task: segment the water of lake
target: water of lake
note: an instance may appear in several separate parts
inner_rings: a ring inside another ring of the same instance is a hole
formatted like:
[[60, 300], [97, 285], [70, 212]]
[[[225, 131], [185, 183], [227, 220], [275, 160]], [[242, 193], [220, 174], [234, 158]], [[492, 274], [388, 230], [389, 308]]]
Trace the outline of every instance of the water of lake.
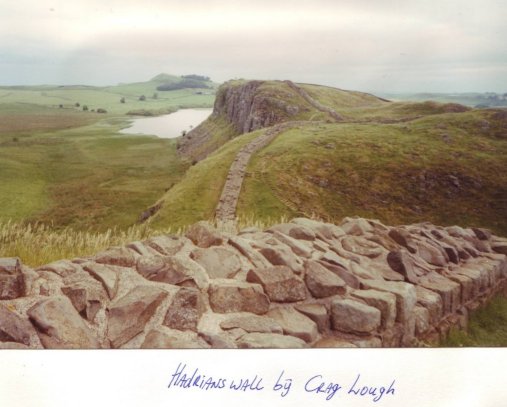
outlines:
[[156, 117], [145, 117], [134, 119], [128, 128], [121, 130], [122, 134], [134, 134], [155, 135], [162, 138], [173, 138], [181, 136], [183, 131], [189, 131], [197, 126], [212, 114], [212, 108], [205, 108], [203, 109], [182, 109], [170, 114]]

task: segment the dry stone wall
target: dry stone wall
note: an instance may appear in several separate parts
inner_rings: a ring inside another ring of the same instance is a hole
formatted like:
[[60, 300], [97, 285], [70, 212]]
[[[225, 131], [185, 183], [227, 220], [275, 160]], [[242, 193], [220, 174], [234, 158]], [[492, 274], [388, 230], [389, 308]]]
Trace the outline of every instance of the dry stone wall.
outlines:
[[215, 213], [216, 220], [223, 222], [234, 221], [236, 218], [236, 208], [247, 167], [251, 157], [253, 154], [269, 144], [278, 134], [289, 127], [298, 123], [297, 121], [288, 123], [276, 125], [265, 130], [263, 134], [256, 138], [240, 149], [231, 165]]
[[469, 311], [478, 307], [503, 288], [507, 279], [507, 239], [494, 236], [487, 230], [435, 226], [428, 223], [391, 228], [373, 220], [347, 218], [339, 225], [299, 218], [263, 231], [252, 228], [233, 234], [218, 232], [206, 223], [199, 223], [191, 227], [185, 236], [161, 236], [107, 250], [92, 257], [58, 261], [33, 269], [22, 264], [16, 258], [0, 258], [0, 348], [293, 348], [316, 347], [396, 347], [438, 342], [452, 326], [466, 327]]

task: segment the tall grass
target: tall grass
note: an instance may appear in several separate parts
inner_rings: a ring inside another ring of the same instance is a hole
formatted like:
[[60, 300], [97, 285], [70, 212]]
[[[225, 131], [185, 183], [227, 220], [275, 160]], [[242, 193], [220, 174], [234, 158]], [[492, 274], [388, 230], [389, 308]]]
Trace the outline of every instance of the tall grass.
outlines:
[[19, 257], [24, 264], [35, 266], [45, 264], [58, 259], [92, 255], [111, 246], [122, 245], [135, 240], [142, 240], [161, 233], [171, 233], [172, 229], [162, 230], [155, 230], [144, 224], [132, 226], [124, 230], [117, 228], [113, 228], [103, 232], [88, 230], [79, 231], [70, 228], [56, 229], [49, 225], [37, 223], [29, 224], [8, 221], [0, 223], [0, 257]]
[[[15, 221], [0, 222], [0, 257], [19, 257], [24, 264], [31, 266], [39, 266], [60, 259], [69, 259], [82, 256], [89, 256], [113, 246], [121, 246], [133, 241], [142, 240], [162, 234], [183, 235], [188, 227], [172, 228], [154, 228], [148, 223], [131, 226], [125, 229], [115, 227], [102, 232], [91, 230], [77, 230], [70, 228], [59, 229], [47, 224], [14, 222]], [[222, 233], [235, 233], [242, 228], [254, 226], [262, 230], [276, 223], [286, 222], [287, 218], [271, 219], [262, 221], [250, 216], [227, 223], [218, 223], [212, 220], [208, 221]]]

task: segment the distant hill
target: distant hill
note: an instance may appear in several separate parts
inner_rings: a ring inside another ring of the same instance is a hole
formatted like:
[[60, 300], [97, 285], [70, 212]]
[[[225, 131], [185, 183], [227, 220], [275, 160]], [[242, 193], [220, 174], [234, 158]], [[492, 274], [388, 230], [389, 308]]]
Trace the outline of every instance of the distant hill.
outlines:
[[503, 107], [507, 107], [507, 93], [484, 92], [486, 93], [385, 93], [383, 96], [390, 99], [402, 101], [434, 101], [444, 103], [457, 103], [476, 108]]

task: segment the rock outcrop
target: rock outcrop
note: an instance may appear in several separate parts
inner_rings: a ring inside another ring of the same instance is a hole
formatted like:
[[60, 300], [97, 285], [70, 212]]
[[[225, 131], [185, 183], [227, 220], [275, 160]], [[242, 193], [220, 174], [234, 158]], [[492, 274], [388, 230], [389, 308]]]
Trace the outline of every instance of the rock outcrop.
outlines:
[[[295, 89], [282, 82], [255, 81], [230, 81], [225, 83], [218, 89], [211, 117], [181, 138], [178, 142], [178, 150], [179, 154], [194, 161], [199, 161], [222, 145], [215, 140], [222, 139], [222, 144], [228, 140], [223, 138], [226, 132], [229, 138], [242, 134], [296, 120], [299, 113], [316, 109]], [[263, 86], [276, 83], [278, 88], [272, 90], [270, 86]]]
[[507, 239], [494, 236], [488, 230], [437, 226], [427, 223], [395, 227], [386, 226], [375, 220], [345, 218], [340, 225], [299, 218], [261, 231], [252, 228], [233, 234], [217, 231], [207, 223], [200, 223], [189, 229], [186, 236], [161, 236], [119, 248], [112, 248], [93, 257], [59, 261], [33, 269], [12, 258], [0, 258], [0, 348], [211, 348], [402, 347], [437, 343], [448, 334], [450, 326], [466, 327], [469, 313], [507, 286]]

